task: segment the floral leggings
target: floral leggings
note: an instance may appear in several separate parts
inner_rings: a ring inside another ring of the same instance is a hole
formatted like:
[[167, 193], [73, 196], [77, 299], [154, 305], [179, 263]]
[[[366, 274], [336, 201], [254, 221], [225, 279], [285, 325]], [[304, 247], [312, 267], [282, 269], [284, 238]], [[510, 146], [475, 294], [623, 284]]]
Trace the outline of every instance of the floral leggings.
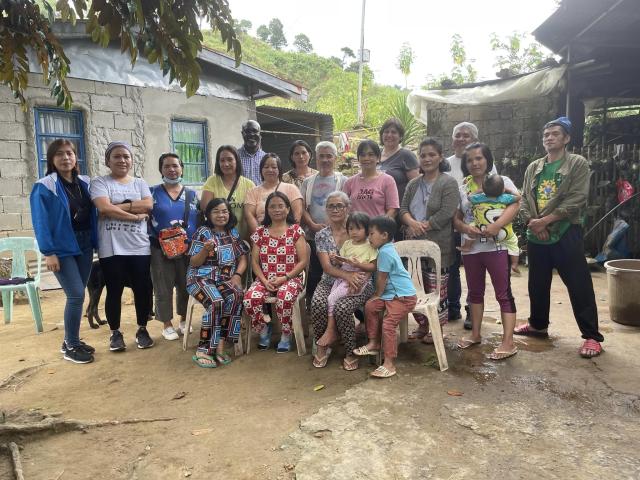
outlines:
[[[346, 355], [351, 355], [354, 348], [356, 348], [356, 342], [355, 325], [353, 317], [354, 312], [358, 309], [363, 309], [365, 302], [373, 295], [374, 288], [372, 283], [368, 282], [362, 292], [357, 295], [351, 295], [340, 298], [335, 304], [333, 313], [339, 335], [345, 344]], [[315, 342], [325, 333], [328, 323], [328, 297], [331, 292], [333, 280], [323, 278], [316, 287], [311, 304], [311, 320], [313, 324]]]
[[[276, 293], [276, 309], [277, 315], [281, 322], [283, 335], [290, 335], [293, 310], [294, 305], [303, 288], [302, 283], [300, 278], [293, 278], [280, 286]], [[264, 319], [263, 308], [265, 297], [273, 295], [259, 280], [255, 280], [245, 294], [244, 301], [245, 310], [251, 319], [253, 329], [257, 332], [260, 332], [265, 324]]]

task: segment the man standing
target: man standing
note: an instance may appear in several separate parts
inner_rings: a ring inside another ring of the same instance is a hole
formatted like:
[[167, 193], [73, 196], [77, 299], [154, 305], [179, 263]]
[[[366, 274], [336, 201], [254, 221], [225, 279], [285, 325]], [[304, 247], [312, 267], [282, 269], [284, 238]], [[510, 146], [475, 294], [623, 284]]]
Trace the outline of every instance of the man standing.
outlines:
[[302, 182], [301, 191], [305, 207], [302, 215], [302, 219], [307, 241], [311, 247], [311, 255], [309, 271], [309, 278], [307, 284], [307, 298], [309, 303], [323, 272], [322, 267], [316, 253], [315, 234], [325, 227], [327, 223], [326, 201], [329, 194], [337, 190], [341, 190], [347, 178], [341, 172], [335, 172], [335, 165], [337, 157], [337, 148], [331, 141], [322, 141], [317, 144], [315, 149], [318, 172]]
[[261, 128], [259, 122], [250, 120], [243, 124], [241, 132], [244, 144], [237, 150], [243, 167], [244, 176], [253, 181], [256, 186], [262, 184], [262, 180], [259, 166], [262, 159], [266, 153], [261, 148]]
[[590, 358], [598, 355], [603, 351], [600, 343], [604, 340], [598, 329], [597, 309], [591, 276], [584, 255], [581, 212], [585, 209], [588, 195], [590, 170], [586, 159], [579, 155], [567, 153], [566, 146], [570, 142], [571, 122], [567, 117], [561, 117], [546, 124], [543, 133], [543, 145], [548, 155], [531, 163], [526, 170], [523, 186], [522, 216], [527, 225], [529, 269], [528, 287], [530, 300], [530, 315], [528, 323], [515, 328], [514, 334], [546, 338], [549, 323], [550, 291], [552, 280], [552, 269], [556, 269], [568, 291], [573, 311], [584, 341], [579, 351], [581, 357]]
[[[454, 150], [454, 154], [446, 159], [450, 169], [447, 173], [455, 178], [459, 187], [463, 184], [464, 176], [461, 168], [462, 158], [465, 148], [469, 145], [478, 141], [478, 129], [475, 124], [468, 122], [462, 122], [455, 126], [452, 133], [452, 146]], [[448, 286], [448, 298], [449, 320], [456, 320], [461, 318], [461, 307], [460, 300], [462, 291], [461, 286], [460, 276], [461, 254], [457, 249], [455, 264], [450, 266]], [[471, 319], [466, 306], [467, 314], [464, 324], [464, 329], [471, 330]], [[461, 243], [460, 236], [456, 231], [455, 236], [456, 246], [460, 247]], [[491, 173], [493, 174], [497, 173], [496, 169], [494, 164]]]

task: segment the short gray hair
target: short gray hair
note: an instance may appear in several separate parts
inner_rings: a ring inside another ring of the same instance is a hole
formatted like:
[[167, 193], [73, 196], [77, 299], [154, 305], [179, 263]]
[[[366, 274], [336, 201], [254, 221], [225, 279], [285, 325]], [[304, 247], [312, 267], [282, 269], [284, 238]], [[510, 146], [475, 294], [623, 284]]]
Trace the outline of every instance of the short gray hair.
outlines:
[[328, 203], [329, 199], [332, 198], [339, 198], [348, 208], [351, 204], [349, 196], [346, 193], [342, 191], [337, 190], [332, 192], [328, 195], [326, 199], [326, 203]]
[[459, 130], [464, 129], [466, 129], [470, 131], [474, 138], [474, 140], [478, 140], [479, 136], [478, 129], [476, 125], [472, 123], [468, 122], [462, 122], [458, 124], [453, 128], [452, 137], [453, 138]]
[[322, 141], [318, 143], [315, 145], [316, 158], [320, 149], [323, 148], [329, 148], [332, 152], [333, 154], [336, 159], [338, 155], [337, 148], [333, 142], [327, 141]]

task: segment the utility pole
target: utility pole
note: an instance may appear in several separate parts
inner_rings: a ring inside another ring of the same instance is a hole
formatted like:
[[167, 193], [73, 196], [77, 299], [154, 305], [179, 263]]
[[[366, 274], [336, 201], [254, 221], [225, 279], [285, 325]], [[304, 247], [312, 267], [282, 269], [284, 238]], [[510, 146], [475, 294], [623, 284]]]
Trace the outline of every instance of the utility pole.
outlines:
[[366, 0], [362, 0], [361, 32], [360, 45], [359, 57], [358, 80], [358, 90], [357, 113], [357, 120], [358, 124], [362, 124], [363, 120], [362, 115], [362, 95], [363, 73], [364, 43], [364, 30], [365, 14]]

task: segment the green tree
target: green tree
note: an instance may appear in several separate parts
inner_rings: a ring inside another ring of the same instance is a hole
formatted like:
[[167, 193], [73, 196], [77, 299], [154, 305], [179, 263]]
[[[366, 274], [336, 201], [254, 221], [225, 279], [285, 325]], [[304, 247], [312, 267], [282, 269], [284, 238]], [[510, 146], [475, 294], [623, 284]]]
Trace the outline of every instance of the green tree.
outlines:
[[341, 61], [343, 70], [346, 66], [346, 62], [348, 58], [356, 58], [355, 54], [351, 48], [347, 47], [343, 47], [341, 50], [342, 54], [343, 52], [342, 63]]
[[26, 109], [24, 93], [28, 86], [28, 66], [27, 49], [33, 50], [33, 57], [42, 69], [44, 83], [50, 87], [58, 105], [71, 108], [72, 98], [65, 80], [70, 70], [70, 62], [61, 43], [50, 26], [56, 20], [75, 22], [77, 18], [87, 19], [87, 30], [93, 41], [106, 48], [112, 40], [119, 39], [122, 52], [128, 52], [133, 66], [141, 52], [151, 64], [157, 63], [165, 76], [169, 76], [170, 81], [177, 80], [189, 97], [198, 90], [201, 68], [197, 60], [198, 53], [202, 48], [203, 37], [198, 24], [199, 17], [205, 18], [214, 30], [218, 32], [227, 51], [234, 50], [237, 65], [241, 59], [241, 46], [233, 26], [233, 21], [227, 0], [147, 0], [143, 1], [115, 0], [93, 0], [90, 4], [85, 0], [57, 0], [55, 7], [45, 1], [40, 8], [37, 0], [0, 1], [0, 81], [11, 88], [13, 93]]
[[256, 31], [258, 38], [264, 42], [268, 43], [270, 34], [269, 28], [265, 25], [260, 25]]
[[523, 73], [527, 73], [536, 70], [542, 62], [546, 60], [550, 55], [545, 55], [544, 48], [536, 42], [528, 39], [525, 33], [514, 32], [504, 38], [499, 38], [495, 32], [490, 35], [490, 43], [491, 49], [496, 55], [496, 63], [493, 65], [499, 70], [496, 75], [502, 78]]
[[288, 45], [288, 43], [284, 34], [284, 28], [282, 23], [278, 18], [273, 18], [269, 24], [269, 38], [268, 43], [273, 47], [278, 50], [280, 50], [284, 47]]
[[411, 67], [415, 59], [415, 55], [411, 46], [408, 42], [403, 43], [398, 56], [397, 61], [397, 66], [405, 77], [405, 88], [408, 88], [408, 77], [411, 72]]
[[457, 84], [472, 82], [476, 81], [477, 73], [472, 64], [473, 61], [467, 61], [467, 56], [462, 37], [458, 34], [454, 34], [452, 37], [450, 49], [454, 66], [451, 72], [451, 80]]
[[306, 53], [310, 53], [313, 51], [313, 47], [311, 41], [305, 34], [301, 33], [296, 35], [294, 39], [293, 45], [299, 52]]
[[237, 34], [246, 35], [248, 34], [252, 27], [252, 22], [248, 20], [244, 19], [243, 19], [239, 21], [234, 21], [234, 28]]

